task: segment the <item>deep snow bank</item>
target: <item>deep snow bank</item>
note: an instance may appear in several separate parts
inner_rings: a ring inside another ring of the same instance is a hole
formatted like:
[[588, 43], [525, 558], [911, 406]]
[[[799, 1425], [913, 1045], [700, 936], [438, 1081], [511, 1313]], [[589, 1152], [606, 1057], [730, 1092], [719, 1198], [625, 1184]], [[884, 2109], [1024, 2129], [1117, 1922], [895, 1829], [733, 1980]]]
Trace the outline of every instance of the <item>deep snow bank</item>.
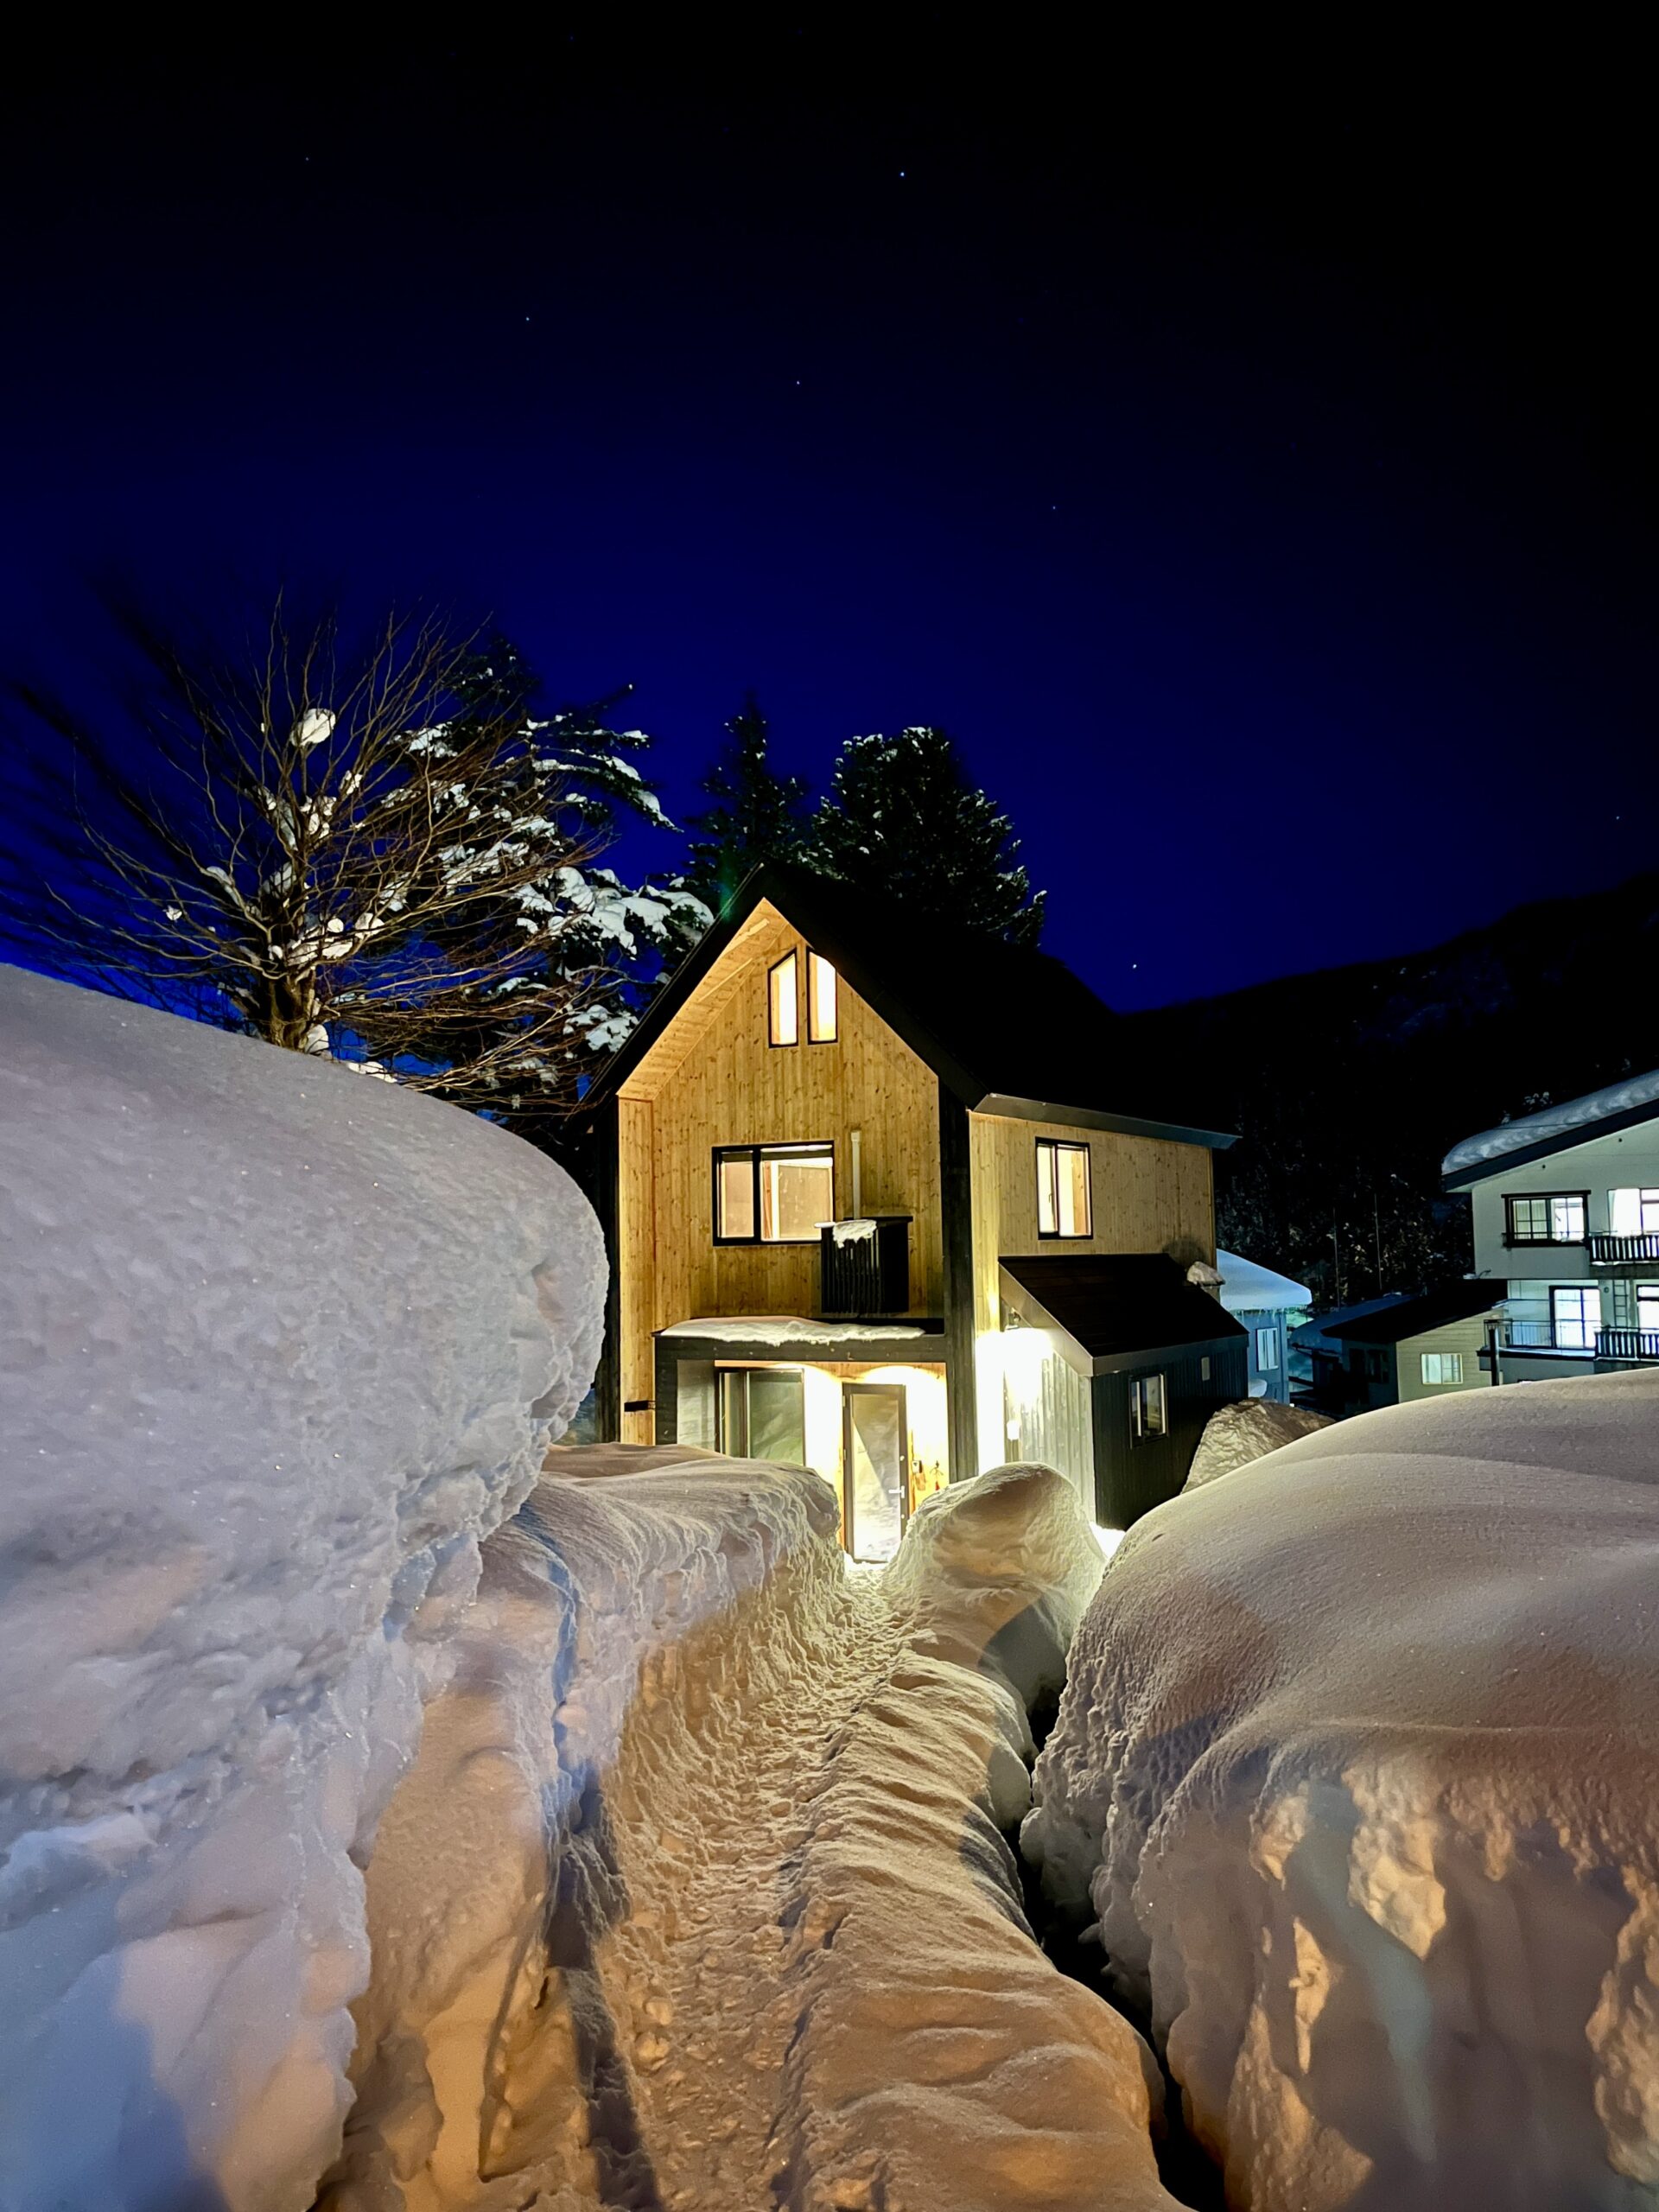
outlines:
[[1307, 1409], [1263, 1398], [1244, 1400], [1224, 1406], [1207, 1420], [1183, 1489], [1191, 1491], [1255, 1461], [1283, 1445], [1331, 1425], [1330, 1418]]
[[24, 974], [0, 969], [0, 2204], [289, 2211], [305, 2205], [339, 2136], [353, 1997], [366, 1971], [360, 1874], [376, 1817], [413, 1743], [445, 1634], [475, 1585], [479, 1536], [516, 1505], [587, 1384], [597, 1354], [603, 1262], [593, 1216], [564, 1175], [538, 1154], [468, 1116], [342, 1070]]
[[451, 1684], [430, 1710], [419, 1758], [389, 1807], [368, 1878], [374, 1982], [359, 2005], [359, 2098], [326, 2204], [378, 2212], [486, 2206], [650, 2204], [679, 2144], [650, 2140], [639, 2109], [643, 2084], [702, 2024], [676, 2019], [661, 1968], [664, 1950], [688, 1919], [707, 1916], [711, 1835], [732, 1821], [764, 1822], [781, 1808], [757, 1804], [737, 1738], [767, 1693], [806, 1704], [833, 1651], [842, 1567], [834, 1494], [809, 1472], [659, 1448], [556, 1452], [518, 1517], [489, 1540], [478, 1600], [462, 1627]]
[[881, 1687], [852, 1716], [813, 1808], [802, 1856], [795, 1935], [800, 2027], [791, 2046], [780, 2142], [789, 2156], [775, 2196], [791, 2212], [1147, 2212], [1175, 2204], [1159, 2182], [1150, 2135], [1160, 2090], [1149, 2052], [1129, 2024], [1091, 1992], [1062, 1976], [1037, 1948], [1022, 1910], [1016, 1864], [1004, 1836], [1029, 1803], [1027, 1704], [1059, 1681], [1066, 1643], [1102, 1573], [1102, 1557], [1071, 1484], [1052, 1469], [1005, 1466], [931, 1497], [913, 1516], [886, 1579], [906, 1642]]
[[1652, 2204], [1659, 2165], [1659, 1373], [1474, 1393], [1370, 1415], [1306, 1438], [1143, 1519], [1126, 1540], [1077, 1637], [1058, 1722], [1039, 1762], [1026, 1841], [1053, 1894], [1093, 1904], [1116, 1973], [1150, 2011], [1198, 2133], [1225, 2161], [1231, 2192], [1256, 2212], [1484, 2203], [1536, 2211]]

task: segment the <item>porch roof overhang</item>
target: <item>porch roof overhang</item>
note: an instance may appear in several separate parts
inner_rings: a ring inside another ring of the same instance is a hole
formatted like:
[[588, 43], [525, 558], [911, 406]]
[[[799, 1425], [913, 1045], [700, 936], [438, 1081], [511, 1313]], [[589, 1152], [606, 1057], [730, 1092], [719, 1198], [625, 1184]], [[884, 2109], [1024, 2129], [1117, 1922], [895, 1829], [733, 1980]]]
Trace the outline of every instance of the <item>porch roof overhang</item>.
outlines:
[[1025, 1325], [1050, 1332], [1068, 1364], [1087, 1377], [1141, 1368], [1243, 1340], [1248, 1332], [1210, 1294], [1189, 1283], [1179, 1265], [1163, 1254], [1004, 1256], [1000, 1263], [1002, 1299]]
[[867, 1323], [777, 1315], [691, 1319], [655, 1332], [658, 1352], [692, 1360], [812, 1362], [936, 1365], [946, 1363], [946, 1340], [941, 1322], [932, 1319]]

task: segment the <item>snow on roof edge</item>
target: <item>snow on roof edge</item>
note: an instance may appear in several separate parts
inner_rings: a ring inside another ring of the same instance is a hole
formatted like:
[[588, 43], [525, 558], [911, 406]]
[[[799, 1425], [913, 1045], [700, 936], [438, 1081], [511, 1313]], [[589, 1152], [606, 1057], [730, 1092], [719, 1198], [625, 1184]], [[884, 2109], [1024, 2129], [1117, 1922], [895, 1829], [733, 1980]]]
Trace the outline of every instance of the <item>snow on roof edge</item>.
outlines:
[[1592, 1132], [1598, 1123], [1652, 1104], [1659, 1112], [1659, 1069], [1482, 1131], [1454, 1146], [1442, 1160], [1442, 1173], [1450, 1175], [1558, 1137], [1571, 1141], [1577, 1131]]
[[1221, 1277], [1220, 1302], [1230, 1311], [1276, 1311], [1312, 1305], [1313, 1297], [1310, 1288], [1246, 1257], [1217, 1248], [1215, 1264]]

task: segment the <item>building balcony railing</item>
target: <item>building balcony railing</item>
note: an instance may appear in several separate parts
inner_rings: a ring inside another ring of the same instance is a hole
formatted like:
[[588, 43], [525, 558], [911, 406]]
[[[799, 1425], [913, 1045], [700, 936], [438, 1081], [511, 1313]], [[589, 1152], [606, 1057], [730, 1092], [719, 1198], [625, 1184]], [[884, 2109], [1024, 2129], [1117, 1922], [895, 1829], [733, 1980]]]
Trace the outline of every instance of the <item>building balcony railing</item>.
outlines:
[[1545, 1351], [1589, 1355], [1595, 1350], [1594, 1332], [1575, 1323], [1559, 1326], [1548, 1322], [1527, 1322], [1512, 1320], [1504, 1325], [1501, 1339], [1502, 1348], [1529, 1351]]
[[1614, 1359], [1638, 1363], [1659, 1363], [1659, 1331], [1622, 1329], [1602, 1329], [1597, 1333], [1596, 1350], [1598, 1359]]
[[910, 1216], [883, 1216], [824, 1224], [820, 1233], [820, 1314], [826, 1318], [904, 1314], [910, 1309], [909, 1268]]
[[1621, 1235], [1592, 1232], [1589, 1240], [1592, 1265], [1607, 1265], [1659, 1263], [1659, 1231], [1645, 1231], [1641, 1233]]

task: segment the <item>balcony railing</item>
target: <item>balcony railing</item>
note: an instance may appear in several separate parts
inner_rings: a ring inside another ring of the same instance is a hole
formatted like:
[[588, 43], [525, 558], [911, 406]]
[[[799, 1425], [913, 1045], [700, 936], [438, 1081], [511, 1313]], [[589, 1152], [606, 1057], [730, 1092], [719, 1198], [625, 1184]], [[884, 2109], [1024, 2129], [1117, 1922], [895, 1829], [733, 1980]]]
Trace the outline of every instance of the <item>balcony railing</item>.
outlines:
[[1635, 1264], [1659, 1262], [1659, 1231], [1645, 1231], [1635, 1234], [1621, 1235], [1592, 1233], [1589, 1240], [1592, 1263], [1597, 1265]]
[[821, 1230], [820, 1265], [820, 1313], [824, 1317], [905, 1314], [909, 1309], [909, 1216], [885, 1216], [825, 1224]]
[[1605, 1329], [1597, 1332], [1596, 1349], [1598, 1358], [1659, 1363], [1659, 1331], [1621, 1329]]
[[1548, 1322], [1534, 1323], [1511, 1320], [1505, 1325], [1502, 1338], [1503, 1347], [1521, 1350], [1538, 1350], [1587, 1354], [1595, 1349], [1593, 1332], [1577, 1323], [1560, 1326]]

